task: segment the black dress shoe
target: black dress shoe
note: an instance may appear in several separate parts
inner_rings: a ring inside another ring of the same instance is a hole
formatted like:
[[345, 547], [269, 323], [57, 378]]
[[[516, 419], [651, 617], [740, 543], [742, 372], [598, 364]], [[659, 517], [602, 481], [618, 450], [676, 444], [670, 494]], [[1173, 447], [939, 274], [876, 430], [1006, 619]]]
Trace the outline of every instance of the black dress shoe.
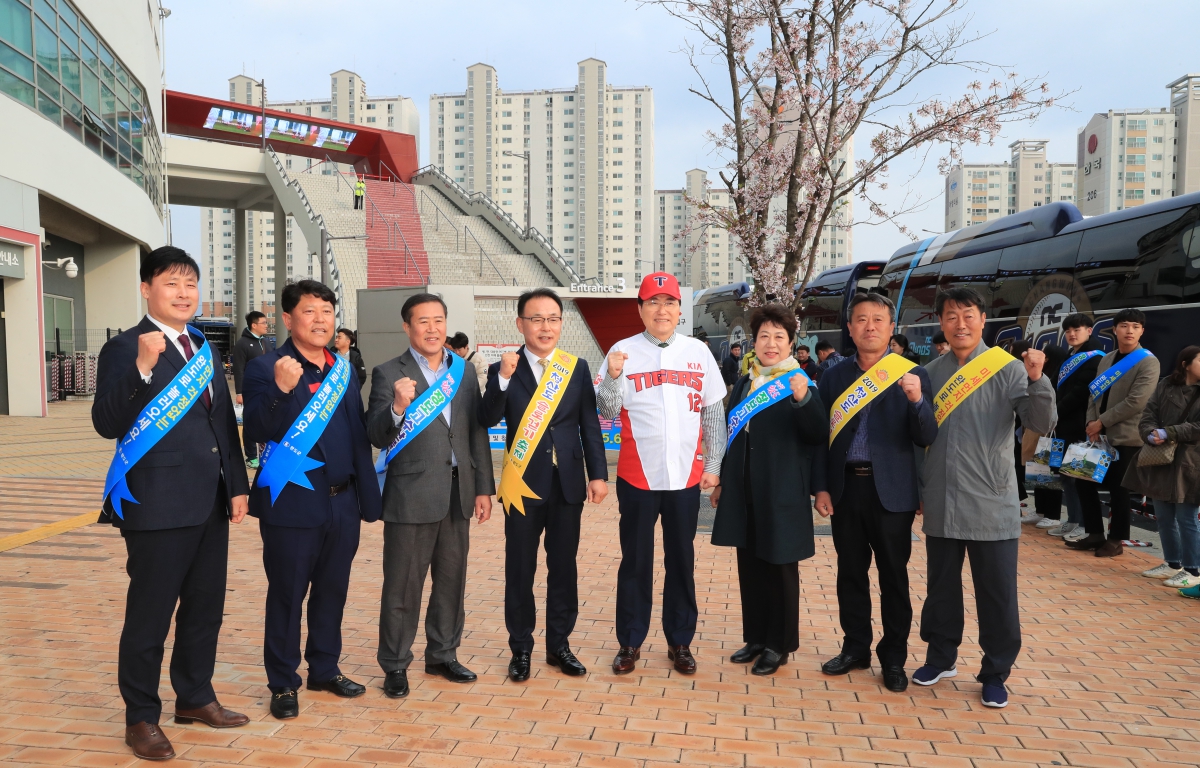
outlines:
[[314, 691], [327, 691], [344, 698], [353, 698], [366, 693], [366, 687], [351, 680], [340, 674], [330, 680], [319, 682], [308, 679], [307, 688]]
[[477, 681], [477, 675], [465, 667], [455, 659], [442, 663], [426, 664], [425, 670], [427, 674], [439, 675], [452, 682], [461, 683], [471, 683]]
[[273, 693], [270, 705], [270, 712], [277, 719], [289, 719], [297, 717], [299, 712], [297, 692], [293, 689], [283, 689]]
[[508, 674], [510, 679], [515, 682], [523, 682], [528, 680], [530, 676], [531, 658], [531, 652], [515, 652], [508, 666]]
[[409, 685], [406, 668], [387, 672], [383, 688], [385, 695], [390, 698], [401, 698], [406, 697], [409, 693]]
[[568, 676], [583, 676], [587, 674], [587, 669], [577, 658], [570, 649], [569, 647], [565, 645], [553, 653], [547, 652], [547, 663], [551, 665], [559, 668], [562, 673]]
[[774, 674], [780, 666], [787, 663], [788, 654], [780, 653], [768, 648], [764, 648], [758, 658], [751, 670], [752, 674], [762, 676], [768, 676]]
[[730, 658], [731, 662], [739, 664], [744, 664], [752, 662], [762, 653], [766, 646], [763, 644], [750, 643], [732, 654]]
[[870, 657], [862, 658], [856, 658], [844, 653], [842, 653], [822, 665], [822, 672], [828, 675], [842, 675], [856, 669], [866, 669], [870, 667]]
[[902, 666], [889, 665], [884, 667], [882, 671], [884, 684], [887, 689], [894, 692], [902, 692], [906, 690], [909, 683], [909, 679], [905, 670]]
[[1090, 534], [1082, 539], [1074, 541], [1069, 541], [1065, 542], [1065, 547], [1081, 551], [1094, 551], [1098, 549], [1107, 541], [1103, 534]]

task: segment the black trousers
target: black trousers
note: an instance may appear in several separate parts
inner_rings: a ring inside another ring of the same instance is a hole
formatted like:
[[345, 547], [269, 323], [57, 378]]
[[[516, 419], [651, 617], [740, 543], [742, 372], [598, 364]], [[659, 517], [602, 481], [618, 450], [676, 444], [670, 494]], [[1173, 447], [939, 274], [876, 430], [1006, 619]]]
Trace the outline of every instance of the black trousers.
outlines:
[[652, 491], [640, 489], [619, 478], [616, 484], [620, 516], [619, 530], [622, 558], [618, 572], [616, 630], [619, 643], [623, 646], [640, 647], [648, 634], [653, 603], [654, 531], [660, 514], [662, 519], [665, 576], [662, 617], [664, 633], [669, 645], [690, 645], [695, 633], [698, 616], [694, 576], [694, 541], [698, 520], [700, 493], [699, 485], [673, 491]]
[[259, 523], [263, 545], [263, 561], [268, 583], [265, 613], [264, 660], [269, 686], [272, 691], [300, 687], [301, 679], [297, 672], [300, 662], [301, 615], [304, 611], [304, 597], [308, 594], [307, 615], [308, 634], [304, 655], [311, 681], [325, 682], [340, 674], [341, 626], [352, 564], [359, 544], [360, 522], [356, 493], [353, 482], [349, 488], [331, 499], [331, 510], [328, 518], [320, 527], [298, 528]]
[[1101, 486], [1108, 490], [1110, 495], [1110, 517], [1108, 535], [1108, 541], [1118, 541], [1130, 539], [1130, 527], [1131, 505], [1130, 492], [1122, 486], [1121, 482], [1130, 466], [1134, 465], [1141, 446], [1116, 446], [1120, 457], [1108, 467], [1103, 482], [1099, 484], [1084, 480], [1076, 481], [1075, 486], [1078, 492], [1086, 532], [1090, 535], [1104, 533], [1103, 517], [1099, 496], [1099, 490]]
[[1063, 491], [1042, 488], [1034, 489], [1035, 511], [1048, 519], [1060, 520], [1062, 511]]
[[873, 477], [858, 476], [847, 470], [844, 482], [844, 492], [830, 520], [838, 565], [837, 584], [840, 623], [844, 634], [842, 652], [857, 658], [870, 658], [872, 635], [869, 571], [873, 554], [879, 576], [883, 632], [876, 651], [881, 666], [905, 666], [908, 655], [908, 641], [913, 617], [907, 568], [911, 553], [911, 530], [916, 512], [889, 512], [882, 506]]
[[248, 460], [258, 458], [258, 444], [253, 440], [248, 437], [246, 432], [243, 427], [242, 434], [242, 439], [245, 459]]
[[515, 510], [505, 515], [505, 620], [509, 635], [509, 645], [512, 652], [532, 652], [535, 644], [533, 634], [536, 623], [536, 605], [533, 591], [540, 542], [544, 531], [547, 572], [545, 641], [547, 652], [554, 652], [568, 644], [578, 616], [577, 557], [583, 504], [567, 504], [563, 498], [559, 476], [556, 469], [552, 474], [550, 495], [543, 501], [533, 506], [526, 502], [524, 515]]
[[751, 496], [747, 494], [746, 502], [747, 536], [748, 546], [736, 548], [743, 626], [743, 641], [748, 644], [761, 644], [780, 653], [793, 653], [799, 648], [799, 585], [798, 562], [779, 564], [768, 562], [755, 555], [757, 538], [755, 511]]
[[921, 616], [921, 639], [928, 643], [926, 663], [941, 669], [955, 667], [964, 631], [964, 610], [962, 580], [964, 556], [970, 557], [979, 628], [979, 643], [983, 651], [983, 659], [977, 679], [982, 682], [989, 680], [1006, 681], [1021, 647], [1017, 586], [1018, 539], [995, 541], [971, 541], [927, 536], [928, 595]]
[[119, 645], [118, 685], [125, 704], [127, 726], [143, 722], [158, 724], [163, 706], [158, 693], [165, 642], [174, 613], [176, 628], [169, 673], [178, 709], [200, 708], [217, 699], [211, 682], [225, 599], [229, 530], [224, 488], [220, 488], [210, 518], [201, 526], [149, 531], [121, 530], [128, 556], [126, 568], [129, 579], [125, 618]]

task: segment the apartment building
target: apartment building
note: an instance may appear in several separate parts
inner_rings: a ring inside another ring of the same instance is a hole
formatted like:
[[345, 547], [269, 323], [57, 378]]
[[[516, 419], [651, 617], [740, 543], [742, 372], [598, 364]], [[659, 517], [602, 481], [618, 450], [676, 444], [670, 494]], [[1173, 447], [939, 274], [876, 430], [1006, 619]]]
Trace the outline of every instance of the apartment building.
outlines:
[[1176, 115], [1166, 108], [1154, 110], [1112, 110], [1094, 115], [1077, 135], [1077, 158], [1081, 187], [1078, 205], [1084, 216], [1096, 215], [1139, 205], [1175, 194], [1176, 156]]
[[1078, 172], [1074, 163], [1051, 163], [1046, 159], [1048, 140], [1019, 140], [1009, 145], [1010, 159], [1002, 163], [960, 164], [953, 167], [945, 178], [945, 230], [949, 231], [995, 219], [1037, 206], [1060, 201], [1076, 203]]
[[637, 261], [650, 255], [650, 208], [653, 191], [653, 93], [651, 87], [612, 86], [605, 61], [592, 58], [579, 62], [576, 83], [568, 88], [509, 90], [501, 88], [495, 67], [481, 63], [468, 67], [464, 91], [430, 96], [429, 158], [469, 192], [483, 192], [523, 224], [528, 199], [531, 226], [545, 234], [579, 275], [603, 284], [637, 275]]
[[[419, 115], [413, 99], [404, 96], [370, 97], [362, 77], [348, 69], [331, 73], [329, 97], [307, 100], [272, 100], [268, 83], [268, 108], [411, 134], [419, 139]], [[231, 209], [202, 208], [200, 218], [203, 315], [232, 317], [234, 310], [235, 234], [234, 213]], [[249, 280], [248, 295], [250, 309], [264, 312], [273, 319], [275, 287], [274, 262], [275, 251], [274, 222], [272, 213], [247, 212], [246, 232]], [[320, 276], [320, 266], [299, 230], [288, 218], [286, 247], [289, 278], [299, 279]], [[228, 100], [244, 104], [262, 107], [263, 83], [241, 74], [229, 79]], [[320, 160], [289, 155], [284, 161], [289, 172], [301, 172], [321, 164]], [[315, 171], [334, 174], [335, 165]], [[299, 255], [294, 264], [293, 253]]]

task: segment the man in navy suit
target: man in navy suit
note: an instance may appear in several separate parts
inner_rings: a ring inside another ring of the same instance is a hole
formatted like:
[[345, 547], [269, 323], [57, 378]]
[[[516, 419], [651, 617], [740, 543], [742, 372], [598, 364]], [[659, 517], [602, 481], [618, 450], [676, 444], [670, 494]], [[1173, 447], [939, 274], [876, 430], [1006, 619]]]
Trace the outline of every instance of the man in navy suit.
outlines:
[[[578, 615], [577, 574], [576, 560], [584, 498], [597, 505], [607, 496], [607, 464], [589, 367], [584, 359], [578, 359], [567, 387], [523, 474], [524, 481], [539, 498], [523, 500], [524, 513], [505, 502], [506, 569], [505, 616], [512, 656], [508, 676], [517, 683], [529, 679], [536, 611], [533, 589], [540, 539], [544, 530], [547, 563], [546, 638], [547, 662], [569, 676], [584, 676], [586, 669], [570, 650], [569, 639]], [[506, 445], [510, 447], [544, 371], [554, 353], [562, 331], [563, 303], [554, 291], [544, 288], [526, 292], [518, 298], [516, 326], [526, 342], [518, 352], [504, 354], [501, 361], [490, 366], [485, 392], [479, 406], [479, 422], [489, 427], [506, 420]]]
[[[362, 695], [366, 688], [340, 673], [341, 625], [352, 563], [359, 544], [360, 523], [379, 520], [382, 504], [366, 431], [359, 384], [352, 366], [346, 391], [307, 457], [321, 465], [305, 472], [312, 489], [289, 481], [272, 504], [271, 489], [257, 484], [274, 457], [267, 458], [257, 475], [250, 499], [250, 514], [259, 518], [268, 587], [265, 618], [264, 661], [272, 697], [270, 711], [279, 720], [298, 716], [301, 616], [307, 592], [308, 637], [304, 657], [308, 663], [308, 690], [325, 690], [346, 698]], [[243, 427], [252, 440], [261, 443], [281, 442], [337, 362], [327, 349], [336, 328], [336, 297], [328, 287], [311, 279], [285, 286], [281, 306], [289, 340], [248, 363], [245, 373]]]
[[[909, 680], [904, 668], [912, 616], [907, 570], [911, 549], [911, 527], [920, 506], [916, 460], [919, 448], [930, 445], [937, 436], [930, 381], [923, 368], [916, 367], [887, 388], [845, 424], [831, 444], [824, 444], [818, 454], [813, 483], [818, 514], [832, 518], [832, 530], [838, 561], [837, 588], [841, 626], [845, 635], [842, 653], [824, 664], [822, 671], [833, 676], [869, 667], [872, 641], [869, 569], [873, 553], [880, 580], [883, 635], [876, 649], [886, 687], [897, 692], [906, 690]], [[822, 401], [836, 408], [846, 390], [887, 355], [895, 323], [895, 309], [889, 299], [877, 294], [857, 294], [850, 302], [849, 332], [858, 352], [822, 373], [818, 387]]]
[[[219, 356], [214, 356], [215, 377], [182, 417], [124, 476], [135, 504], [125, 497], [119, 517], [107, 498], [99, 519], [120, 529], [127, 548], [129, 585], [118, 659], [118, 683], [126, 708], [126, 742], [141, 759], [168, 759], [175, 756], [171, 744], [158, 727], [162, 706], [158, 693], [164, 645], [178, 603], [170, 676], [176, 696], [175, 722], [199, 720], [213, 727], [232, 727], [248, 723], [248, 717], [222, 708], [211, 683], [224, 606], [230, 519], [238, 524], [246, 514], [248, 486], [232, 402]], [[142, 410], [161, 394], [206, 341], [185, 326], [194, 317], [199, 299], [199, 267], [181, 248], [162, 247], [143, 258], [140, 291], [149, 311], [140, 324], [108, 340], [99, 354], [96, 393], [92, 409], [93, 426], [103, 438], [120, 440], [130, 431]]]

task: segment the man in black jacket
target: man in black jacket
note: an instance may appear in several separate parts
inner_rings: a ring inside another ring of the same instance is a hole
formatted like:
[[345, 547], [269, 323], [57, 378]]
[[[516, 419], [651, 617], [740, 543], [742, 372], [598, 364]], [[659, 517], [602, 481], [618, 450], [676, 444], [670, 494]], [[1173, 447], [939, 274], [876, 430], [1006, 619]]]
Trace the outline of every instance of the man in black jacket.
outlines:
[[[1089, 385], [1098, 375], [1098, 369], [1105, 347], [1092, 337], [1093, 321], [1088, 314], [1074, 313], [1063, 320], [1063, 336], [1069, 346], [1067, 361], [1081, 354], [1097, 352], [1073, 369], [1064, 380], [1060, 364], [1056, 383], [1057, 391], [1056, 396], [1059, 419], [1056, 429], [1056, 437], [1063, 440], [1065, 449], [1069, 444], [1086, 441], [1086, 412], [1090, 396]], [[1068, 512], [1068, 521], [1047, 530], [1050, 535], [1071, 540], [1083, 538], [1085, 534], [1081, 507], [1074, 479], [1060, 475], [1064, 501]]]
[[[175, 722], [200, 721], [218, 728], [245, 725], [247, 716], [224, 709], [216, 699], [212, 678], [225, 598], [230, 518], [238, 524], [247, 512], [248, 485], [228, 386], [214, 359], [216, 374], [170, 429], [125, 473], [128, 493], [117, 490], [119, 509], [106, 497], [100, 519], [120, 529], [129, 555], [125, 566], [130, 580], [118, 659], [118, 685], [126, 706], [126, 743], [143, 759], [174, 758], [173, 747], [158, 726], [162, 708], [158, 692], [164, 646], [175, 613], [175, 639], [170, 667], [171, 684], [176, 694]], [[97, 389], [92, 409], [93, 426], [103, 438], [120, 440], [125, 450], [153, 435], [150, 418], [140, 418], [144, 409], [174, 397], [168, 388], [206, 341], [186, 328], [199, 302], [199, 266], [183, 250], [167, 246], [153, 251], [142, 260], [140, 290], [149, 312], [137, 326], [105, 342], [98, 359]], [[182, 380], [170, 389], [187, 387]]]
[[[237, 405], [243, 405], [243, 384], [246, 364], [270, 350], [264, 337], [268, 329], [268, 320], [264, 313], [257, 311], [251, 311], [245, 317], [247, 325], [231, 351], [231, 362]], [[243, 429], [243, 445], [247, 466], [256, 470], [259, 464], [257, 443], [247, 437]]]
[[721, 364], [721, 377], [729, 390], [739, 377], [739, 367], [741, 359], [741, 354], [742, 346], [738, 341], [730, 345], [728, 354]]
[[[569, 639], [578, 615], [576, 560], [584, 498], [597, 505], [607, 496], [607, 462], [588, 362], [578, 358], [566, 389], [561, 393], [546, 430], [533, 450], [522, 479], [538, 498], [522, 498], [523, 511], [513, 506], [514, 499], [505, 498], [506, 576], [505, 615], [512, 655], [508, 676], [517, 683], [529, 679], [536, 611], [533, 588], [541, 536], [544, 530], [547, 563], [546, 638], [547, 662], [569, 676], [586, 675], [586, 669], [570, 650]], [[486, 389], [478, 409], [479, 422], [488, 428], [506, 420], [508, 448], [522, 428], [523, 418], [555, 353], [563, 323], [562, 300], [551, 289], [541, 288], [524, 293], [517, 301], [517, 327], [526, 340], [520, 351], [505, 353], [500, 362], [490, 365]], [[585, 463], [590, 482], [585, 482]]]

